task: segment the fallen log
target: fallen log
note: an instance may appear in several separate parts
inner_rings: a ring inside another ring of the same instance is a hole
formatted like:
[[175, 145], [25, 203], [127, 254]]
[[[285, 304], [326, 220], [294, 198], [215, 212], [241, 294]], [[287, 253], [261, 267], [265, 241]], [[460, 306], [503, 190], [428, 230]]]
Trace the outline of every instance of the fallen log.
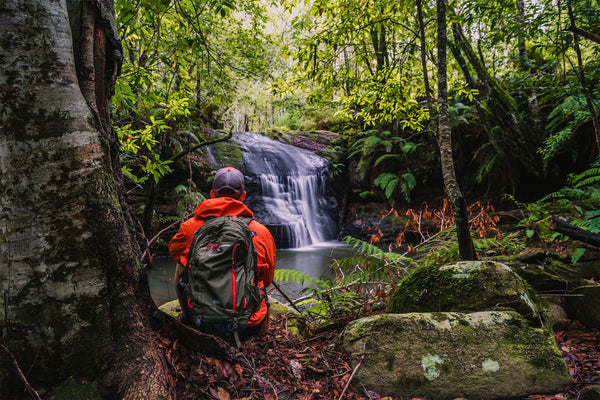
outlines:
[[557, 217], [553, 218], [550, 229], [589, 245], [600, 248], [600, 234], [596, 234], [573, 225], [569, 224], [563, 217]]

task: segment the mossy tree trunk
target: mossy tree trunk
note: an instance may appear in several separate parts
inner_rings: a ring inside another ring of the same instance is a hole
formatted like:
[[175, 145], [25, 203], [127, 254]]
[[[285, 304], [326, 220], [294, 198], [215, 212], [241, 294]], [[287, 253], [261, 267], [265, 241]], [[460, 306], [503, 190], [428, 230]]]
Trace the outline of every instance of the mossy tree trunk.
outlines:
[[442, 172], [446, 191], [454, 211], [460, 257], [464, 260], [475, 260], [475, 254], [469, 226], [468, 214], [465, 200], [462, 194], [456, 177], [452, 149], [452, 142], [448, 106], [447, 79], [447, 54], [446, 50], [447, 42], [446, 16], [447, 0], [436, 0], [437, 12], [438, 34], [437, 46], [438, 56], [438, 100], [439, 108], [438, 131], [438, 144], [440, 152]]
[[[524, 171], [533, 176], [539, 176], [542, 169], [541, 159], [537, 154], [537, 149], [542, 143], [544, 136], [539, 120], [539, 112], [535, 98], [527, 105], [529, 109], [527, 113], [521, 113], [517, 102], [501, 83], [490, 72], [471, 45], [459, 23], [453, 23], [452, 28], [454, 43], [451, 47], [452, 52], [464, 73], [467, 83], [474, 89], [479, 91], [479, 99], [475, 100], [480, 118], [487, 132], [492, 151], [487, 154], [486, 163], [495, 163], [503, 173], [503, 186], [511, 183], [513, 191]], [[477, 80], [469, 73], [465, 58], [474, 70]], [[485, 164], [482, 169], [486, 169]]]
[[[150, 297], [147, 279], [138, 261], [138, 254], [122, 195], [117, 141], [110, 120], [110, 100], [121, 63], [121, 47], [114, 24], [113, 1], [22, 0], [1, 2], [0, 8], [0, 228], [0, 340], [14, 356], [34, 387], [50, 386], [68, 377], [97, 381], [104, 395], [110, 398], [147, 399], [167, 399], [166, 377], [157, 340], [150, 327], [149, 314], [155, 307]], [[0, 351], [0, 399], [18, 399], [26, 395], [21, 384], [14, 376], [6, 354]]]

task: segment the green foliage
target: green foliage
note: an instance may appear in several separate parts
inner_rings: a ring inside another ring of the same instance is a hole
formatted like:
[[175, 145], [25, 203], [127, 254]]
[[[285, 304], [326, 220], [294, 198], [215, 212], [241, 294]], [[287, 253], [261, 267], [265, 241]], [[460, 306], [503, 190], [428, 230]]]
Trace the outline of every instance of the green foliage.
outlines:
[[384, 173], [380, 175], [374, 180], [374, 184], [384, 190], [386, 197], [391, 200], [391, 204], [394, 205], [393, 197], [394, 193], [399, 186], [406, 202], [410, 202], [410, 194], [416, 185], [416, 179], [412, 173], [408, 172], [401, 175], [401, 177], [393, 173]]
[[574, 200], [594, 204], [600, 200], [600, 168], [593, 167], [578, 174], [572, 174], [568, 176], [565, 186], [557, 191], [549, 194], [538, 200], [538, 203], [545, 203], [552, 200], [563, 199]]
[[[563, 101], [556, 106], [548, 116], [549, 121], [546, 128], [551, 134], [544, 140], [544, 146], [537, 151], [547, 160], [562, 152], [566, 144], [572, 140], [578, 129], [584, 122], [589, 120], [591, 116], [590, 112], [583, 94], [577, 93], [565, 97]], [[600, 101], [596, 101], [596, 108], [600, 110]]]
[[282, 268], [275, 269], [274, 280], [278, 282], [290, 282], [305, 286], [321, 286], [322, 282], [320, 279], [310, 276], [305, 273], [300, 271]]
[[174, 188], [175, 193], [179, 196], [179, 200], [175, 212], [178, 218], [182, 218], [189, 214], [193, 213], [197, 204], [205, 200], [205, 196], [200, 193], [193, 190], [183, 185], [179, 185]]
[[366, 303], [381, 294], [386, 292], [389, 286], [398, 281], [405, 276], [409, 269], [417, 265], [413, 260], [400, 254], [385, 251], [367, 242], [347, 236], [344, 241], [353, 247], [357, 252], [356, 256], [335, 260], [331, 266], [336, 278], [316, 278], [299, 271], [279, 268], [275, 271], [275, 280], [279, 282], [292, 282], [304, 286], [302, 293], [306, 294], [305, 298], [296, 305], [303, 307], [303, 314], [321, 326], [346, 322], [350, 318], [358, 315]]
[[383, 190], [387, 199], [394, 205], [396, 195], [401, 193], [405, 201], [409, 202], [411, 193], [417, 183], [417, 177], [407, 168], [401, 173], [396, 172], [402, 164], [422, 147], [420, 144], [395, 136], [389, 131], [380, 131], [373, 129], [358, 134], [351, 145], [349, 158], [359, 159], [356, 166], [362, 180], [369, 174], [378, 171], [379, 175], [374, 179], [373, 184]]
[[113, 101], [117, 130], [121, 142], [125, 175], [141, 185], [152, 175], [156, 183], [170, 170], [168, 158], [202, 140], [201, 128], [207, 121], [212, 124], [218, 123], [218, 114], [230, 107], [238, 85], [251, 77], [264, 76], [269, 73], [268, 64], [273, 56], [266, 53], [271, 41], [264, 33], [265, 5], [253, 0], [238, 4], [230, 0], [199, 2], [195, 0], [178, 0], [174, 1], [144, 0], [138, 4], [123, 0], [117, 0], [115, 5], [124, 53], [122, 73], [116, 83]]

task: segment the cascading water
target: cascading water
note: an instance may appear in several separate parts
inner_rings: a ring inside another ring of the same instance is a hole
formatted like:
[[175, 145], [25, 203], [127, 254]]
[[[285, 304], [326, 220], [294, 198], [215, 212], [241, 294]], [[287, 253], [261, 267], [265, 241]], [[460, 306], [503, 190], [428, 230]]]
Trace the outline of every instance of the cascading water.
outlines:
[[335, 224], [329, 213], [330, 206], [326, 196], [326, 183], [328, 171], [328, 164], [326, 160], [306, 150], [273, 140], [258, 134], [248, 133], [237, 133], [232, 136], [243, 150], [244, 160], [243, 172], [246, 176], [248, 197], [246, 203], [254, 211], [256, 219], [268, 227], [273, 234], [278, 248], [297, 248], [332, 240], [336, 238]]

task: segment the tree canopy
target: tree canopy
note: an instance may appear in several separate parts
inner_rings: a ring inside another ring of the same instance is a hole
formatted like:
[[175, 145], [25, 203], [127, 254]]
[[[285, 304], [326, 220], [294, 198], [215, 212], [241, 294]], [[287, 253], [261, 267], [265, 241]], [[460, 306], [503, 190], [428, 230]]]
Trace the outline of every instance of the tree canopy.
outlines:
[[[204, 138], [203, 126], [236, 130], [301, 129], [329, 128], [343, 134], [350, 158], [342, 161], [358, 170], [367, 191], [379, 190], [393, 203], [411, 201], [411, 191], [440, 180], [435, 139], [437, 112], [436, 8], [432, 2], [392, 2], [373, 0], [314, 1], [310, 2], [283, 1], [279, 3], [181, 0], [141, 0], [137, 3], [117, 1], [117, 15], [124, 46], [124, 64], [113, 101], [124, 152], [125, 173], [140, 184], [151, 176], [157, 181], [171, 169], [169, 157]], [[448, 4], [448, 78], [449, 110], [458, 174], [468, 190], [483, 187], [488, 194], [508, 193], [527, 196], [522, 187], [535, 180], [562, 182], [570, 172], [580, 172], [592, 164], [598, 152], [599, 65], [598, 60], [600, 26], [597, 1], [543, 1], [509, 0], [491, 3], [478, 0]], [[594, 146], [577, 146], [584, 142]]]

